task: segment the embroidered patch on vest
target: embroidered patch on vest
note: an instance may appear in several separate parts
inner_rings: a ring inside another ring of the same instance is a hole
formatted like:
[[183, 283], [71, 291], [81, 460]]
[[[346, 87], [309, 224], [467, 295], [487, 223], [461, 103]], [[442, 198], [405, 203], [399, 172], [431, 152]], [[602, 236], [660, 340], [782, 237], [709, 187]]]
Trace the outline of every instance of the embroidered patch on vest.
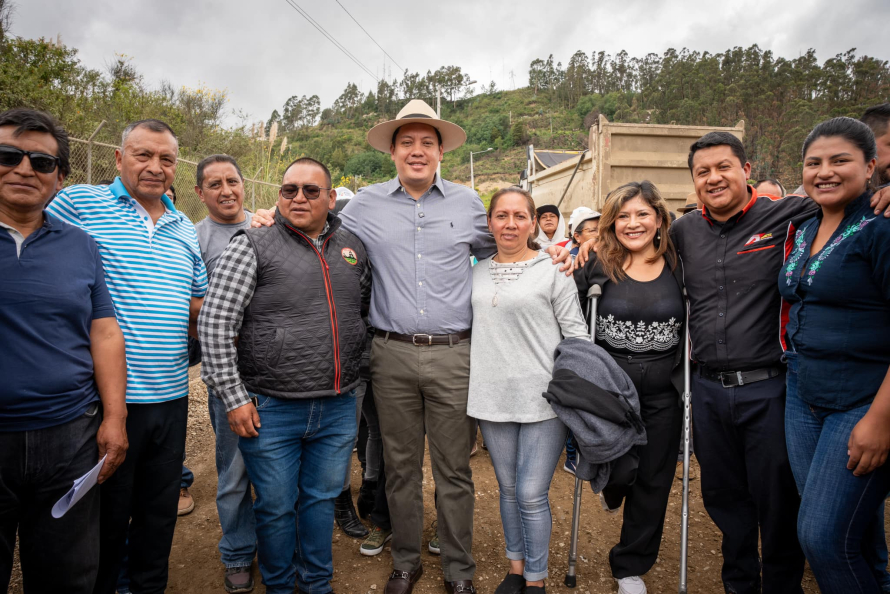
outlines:
[[341, 254], [344, 260], [351, 265], [357, 265], [357, 257], [355, 252], [350, 248], [346, 247], [341, 250]]

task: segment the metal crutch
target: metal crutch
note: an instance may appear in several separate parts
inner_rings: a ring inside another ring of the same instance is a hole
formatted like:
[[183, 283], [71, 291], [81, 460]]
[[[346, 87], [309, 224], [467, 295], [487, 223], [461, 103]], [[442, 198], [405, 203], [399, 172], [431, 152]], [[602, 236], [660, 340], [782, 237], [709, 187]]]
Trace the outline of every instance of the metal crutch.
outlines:
[[681, 537], [679, 588], [679, 594], [687, 594], [688, 542], [689, 505], [690, 423], [691, 400], [690, 371], [691, 348], [689, 334], [689, 306], [687, 301], [686, 323], [684, 337], [685, 341], [684, 350], [683, 434], [683, 475], [682, 498]]
[[[583, 481], [576, 476], [575, 480], [571, 537], [569, 552], [568, 568], [564, 583], [567, 587], [572, 588], [576, 587], [576, 575], [577, 553], [580, 523], [580, 510], [583, 487]], [[597, 301], [601, 294], [601, 286], [593, 285], [588, 290], [587, 294], [588, 302], [591, 340], [595, 342], [596, 315]], [[576, 452], [576, 460], [580, 461], [580, 452]]]

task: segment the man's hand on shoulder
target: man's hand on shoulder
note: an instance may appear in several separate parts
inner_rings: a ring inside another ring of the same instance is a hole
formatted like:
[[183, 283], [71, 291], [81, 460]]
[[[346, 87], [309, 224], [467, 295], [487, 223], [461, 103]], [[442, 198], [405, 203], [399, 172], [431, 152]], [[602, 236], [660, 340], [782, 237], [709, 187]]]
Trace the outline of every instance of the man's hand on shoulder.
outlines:
[[550, 245], [545, 251], [551, 256], [554, 265], [561, 263], [560, 271], [566, 273], [566, 276], [572, 276], [574, 268], [573, 268], [570, 251], [568, 248], [557, 245]]
[[261, 426], [259, 415], [253, 403], [248, 401], [248, 403], [232, 410], [226, 413], [229, 424], [231, 430], [239, 436], [246, 438], [256, 437], [260, 434], [257, 431]]
[[596, 239], [590, 239], [580, 245], [579, 252], [574, 261], [574, 269], [576, 270], [583, 267], [589, 259], [590, 250], [596, 252]]
[[273, 207], [272, 209], [258, 209], [254, 214], [251, 221], [251, 228], [269, 227], [274, 224], [274, 217], [277, 207]]
[[875, 214], [878, 215], [883, 211], [884, 217], [890, 218], [890, 186], [887, 186], [875, 192], [871, 199], [871, 205], [874, 209]]

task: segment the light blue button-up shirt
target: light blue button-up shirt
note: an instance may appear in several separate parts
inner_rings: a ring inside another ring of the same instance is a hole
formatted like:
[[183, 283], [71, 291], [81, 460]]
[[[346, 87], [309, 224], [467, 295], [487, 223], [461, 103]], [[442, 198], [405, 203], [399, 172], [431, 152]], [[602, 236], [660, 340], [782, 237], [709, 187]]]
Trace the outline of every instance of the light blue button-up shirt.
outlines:
[[469, 329], [472, 323], [471, 293], [472, 289], [471, 254], [480, 260], [492, 256], [496, 250], [494, 238], [488, 229], [485, 209], [478, 195], [468, 187], [442, 180], [437, 176], [432, 186], [417, 201], [405, 191], [397, 178], [364, 188], [350, 200], [340, 214], [344, 226], [362, 240], [370, 257], [373, 278], [370, 311], [370, 324], [379, 330], [408, 334], [450, 334]]

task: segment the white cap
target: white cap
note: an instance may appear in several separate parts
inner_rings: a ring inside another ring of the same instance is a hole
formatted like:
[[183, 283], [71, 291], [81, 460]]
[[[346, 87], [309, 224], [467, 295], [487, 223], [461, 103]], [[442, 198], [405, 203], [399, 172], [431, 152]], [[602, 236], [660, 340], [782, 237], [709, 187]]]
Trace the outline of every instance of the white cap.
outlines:
[[576, 226], [586, 220], [597, 219], [601, 217], [602, 214], [587, 207], [582, 206], [575, 209], [572, 213], [569, 220], [569, 228], [571, 233], [573, 233]]

